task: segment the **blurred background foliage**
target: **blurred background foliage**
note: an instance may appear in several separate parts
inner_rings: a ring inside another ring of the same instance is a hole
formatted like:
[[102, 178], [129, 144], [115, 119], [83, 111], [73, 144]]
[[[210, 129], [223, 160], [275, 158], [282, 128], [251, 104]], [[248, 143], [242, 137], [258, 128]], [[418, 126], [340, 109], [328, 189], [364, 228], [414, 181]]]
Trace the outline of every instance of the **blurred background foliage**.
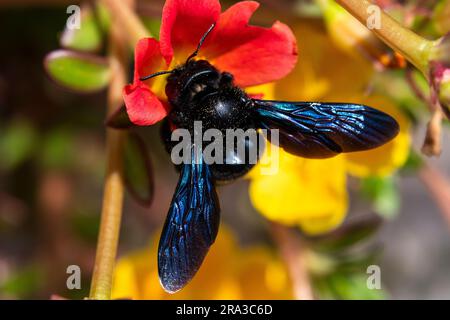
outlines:
[[[105, 33], [113, 22], [104, 8], [93, 11], [89, 1], [82, 4], [82, 29], [77, 32], [64, 31], [70, 1], [32, 0], [0, 1], [0, 167], [0, 299], [47, 298], [54, 294], [76, 299], [86, 297], [88, 293], [99, 221], [105, 163], [105, 88], [112, 75], [105, 57]], [[319, 3], [325, 1], [264, 0], [252, 23], [268, 25], [276, 18], [288, 23], [296, 30], [309, 30], [304, 43], [298, 38], [302, 68], [312, 67], [310, 77], [290, 81], [291, 85], [278, 88], [278, 95], [297, 97], [302, 94], [311, 100], [338, 97], [344, 101], [362, 82], [369, 81], [369, 87], [391, 100], [412, 125], [412, 146], [408, 158], [396, 174], [385, 176], [369, 175], [360, 179], [348, 178], [349, 212], [342, 226], [324, 235], [308, 236], [295, 232], [304, 249], [309, 273], [315, 296], [324, 299], [450, 298], [450, 250], [449, 223], [434, 200], [438, 196], [423, 184], [424, 162], [438, 169], [443, 178], [450, 176], [449, 124], [445, 124], [442, 156], [438, 159], [427, 159], [419, 153], [427, 120], [427, 108], [413, 93], [405, 80], [405, 69], [379, 71], [378, 46], [368, 62], [354, 45], [339, 37], [345, 34], [345, 21], [324, 18]], [[224, 223], [218, 240], [197, 277], [186, 289], [170, 298], [294, 298], [287, 268], [268, 227], [270, 224], [254, 209], [248, 195], [249, 180], [242, 180], [219, 189]], [[116, 298], [169, 298], [161, 289], [157, 280], [155, 244], [177, 181], [177, 175], [159, 139], [159, 128], [131, 129], [124, 156], [128, 189], [125, 205], [119, 252], [122, 258], [118, 264], [114, 294]], [[423, 35], [432, 37], [448, 32], [448, 0], [430, 5], [423, 1], [424, 8], [434, 13], [431, 23], [417, 13], [410, 25]], [[158, 0], [138, 1], [138, 12], [153, 35], [158, 33], [163, 2]], [[381, 265], [383, 290], [369, 290], [366, 285], [368, 265]], [[80, 265], [82, 272], [82, 290], [68, 290], [66, 268], [73, 264]], [[386, 1], [393, 15], [400, 19], [414, 7], [415, 1]], [[315, 60], [314, 51], [305, 46], [322, 45], [333, 53], [327, 62]], [[413, 72], [419, 86], [426, 90], [426, 82]], [[332, 84], [324, 95], [324, 83]], [[233, 1], [221, 1], [225, 8]], [[153, 195], [154, 201], [149, 208], [148, 201]], [[211, 287], [211, 276], [218, 284]], [[372, 65], [369, 71], [359, 66]]]

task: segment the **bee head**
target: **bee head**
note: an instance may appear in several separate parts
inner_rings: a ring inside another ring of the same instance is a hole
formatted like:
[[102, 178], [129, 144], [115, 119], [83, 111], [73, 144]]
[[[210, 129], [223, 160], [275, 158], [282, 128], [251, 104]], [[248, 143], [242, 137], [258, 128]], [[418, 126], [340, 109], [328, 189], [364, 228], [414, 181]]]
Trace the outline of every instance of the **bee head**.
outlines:
[[218, 89], [220, 77], [220, 72], [207, 61], [205, 60], [192, 60], [173, 70], [173, 71], [167, 80], [166, 89], [166, 94], [170, 103], [174, 106], [185, 105], [197, 99], [201, 96], [207, 93]]

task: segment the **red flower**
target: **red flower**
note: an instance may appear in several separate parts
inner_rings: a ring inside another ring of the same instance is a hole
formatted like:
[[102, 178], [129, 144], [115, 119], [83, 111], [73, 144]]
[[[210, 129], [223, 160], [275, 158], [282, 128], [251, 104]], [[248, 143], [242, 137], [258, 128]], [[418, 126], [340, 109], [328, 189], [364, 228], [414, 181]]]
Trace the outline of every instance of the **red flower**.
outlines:
[[175, 63], [182, 63], [195, 49], [201, 37], [215, 21], [216, 26], [202, 46], [200, 54], [221, 71], [226, 71], [234, 74], [235, 84], [242, 87], [253, 86], [277, 80], [288, 74], [293, 68], [297, 59], [297, 50], [295, 37], [287, 25], [276, 21], [271, 28], [266, 28], [249, 25], [249, 20], [259, 4], [253, 1], [244, 1], [237, 3], [221, 14], [221, 5], [218, 0], [167, 0], [163, 9], [160, 41], [150, 38], [141, 39], [136, 45], [134, 82], [124, 88], [124, 99], [130, 120], [137, 125], [151, 125], [163, 119], [168, 113], [170, 108], [165, 101], [165, 97], [156, 95], [162, 90], [155, 89], [155, 78], [142, 82], [139, 78], [168, 68]]

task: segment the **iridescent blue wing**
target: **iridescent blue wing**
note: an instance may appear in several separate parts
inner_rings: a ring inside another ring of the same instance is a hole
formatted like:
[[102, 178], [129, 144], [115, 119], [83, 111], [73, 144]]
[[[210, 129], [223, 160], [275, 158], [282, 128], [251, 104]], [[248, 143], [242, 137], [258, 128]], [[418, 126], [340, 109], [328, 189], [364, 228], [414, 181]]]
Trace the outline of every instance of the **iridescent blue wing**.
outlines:
[[[395, 119], [385, 113], [364, 105], [344, 103], [327, 103], [293, 102], [254, 100], [256, 114], [261, 128], [266, 129], [279, 129], [279, 145], [289, 153], [308, 158], [324, 158], [331, 157], [343, 152], [351, 152], [368, 150], [382, 145], [394, 138], [398, 134], [399, 126]], [[273, 142], [271, 138], [269, 132], [269, 139]]]
[[220, 214], [220, 207], [208, 164], [204, 163], [201, 154], [197, 161], [187, 164], [183, 164], [179, 181], [174, 194], [159, 243], [158, 256], [158, 268], [160, 281], [165, 290], [172, 293], [181, 289], [192, 279], [202, 263], [210, 247], [215, 240], [218, 230]]

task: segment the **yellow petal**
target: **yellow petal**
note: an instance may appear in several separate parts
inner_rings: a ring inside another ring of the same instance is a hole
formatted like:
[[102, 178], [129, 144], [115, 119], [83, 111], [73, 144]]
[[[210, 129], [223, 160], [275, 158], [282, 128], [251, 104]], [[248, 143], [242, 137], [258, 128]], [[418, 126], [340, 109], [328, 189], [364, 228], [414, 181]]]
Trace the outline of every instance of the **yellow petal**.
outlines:
[[269, 100], [274, 100], [274, 95], [275, 85], [272, 81], [272, 83], [269, 83], [261, 85], [249, 87], [245, 89], [246, 93], [252, 95], [263, 95], [262, 99]]
[[292, 291], [288, 277], [286, 268], [271, 251], [264, 247], [255, 247], [243, 251], [242, 256], [240, 270], [238, 277], [240, 284], [243, 299], [292, 299]]
[[159, 284], [159, 280], [157, 272], [156, 255], [155, 247], [157, 243], [155, 237], [152, 241], [153, 245], [152, 248], [148, 248], [135, 252], [124, 257], [119, 260], [115, 268], [112, 295], [113, 299], [129, 298], [134, 299], [160, 299], [165, 293]]
[[139, 291], [137, 287], [136, 276], [133, 261], [132, 259], [122, 259], [116, 264], [114, 279], [114, 283], [112, 291], [112, 299], [122, 299], [131, 298], [139, 296]]
[[[345, 160], [342, 156], [326, 159], [305, 159], [291, 155], [276, 147], [269, 145], [268, 150], [262, 158], [261, 164], [257, 165], [250, 174], [251, 181], [249, 191], [251, 200], [255, 208], [268, 219], [289, 225], [299, 225], [306, 233], [320, 233], [329, 231], [341, 223], [347, 210], [348, 204], [346, 185]], [[263, 174], [261, 170], [262, 163], [270, 163], [267, 157], [276, 158], [275, 150], [279, 152], [278, 161], [279, 167], [277, 171], [272, 174]]]
[[[388, 52], [388, 48], [365, 26], [338, 4], [334, 1], [330, 0], [319, 0], [318, 2], [324, 14], [325, 21], [328, 32], [333, 43], [350, 56], [352, 56], [357, 59], [365, 58], [369, 62], [378, 60], [385, 56], [384, 54]], [[367, 23], [374, 23], [372, 20]]]
[[137, 251], [120, 259], [115, 270], [113, 286], [113, 298], [152, 299], [241, 299], [270, 297], [274, 299], [284, 299], [291, 298], [292, 294], [288, 283], [285, 268], [277, 258], [264, 247], [252, 247], [242, 250], [237, 244], [232, 233], [227, 227], [222, 225], [215, 243], [211, 248], [200, 269], [192, 281], [180, 291], [174, 294], [168, 294], [160, 287], [157, 269], [157, 238], [153, 239], [151, 248]]
[[373, 73], [373, 69], [372, 65], [363, 59], [352, 57], [336, 47], [330, 40], [322, 24], [312, 22], [308, 23], [299, 22], [293, 25], [294, 31], [300, 47], [299, 60], [294, 70], [286, 77], [276, 82], [275, 89], [275, 98], [280, 100], [303, 101], [321, 101], [323, 97], [327, 95], [331, 92], [337, 91], [343, 94], [354, 94], [364, 89]]

